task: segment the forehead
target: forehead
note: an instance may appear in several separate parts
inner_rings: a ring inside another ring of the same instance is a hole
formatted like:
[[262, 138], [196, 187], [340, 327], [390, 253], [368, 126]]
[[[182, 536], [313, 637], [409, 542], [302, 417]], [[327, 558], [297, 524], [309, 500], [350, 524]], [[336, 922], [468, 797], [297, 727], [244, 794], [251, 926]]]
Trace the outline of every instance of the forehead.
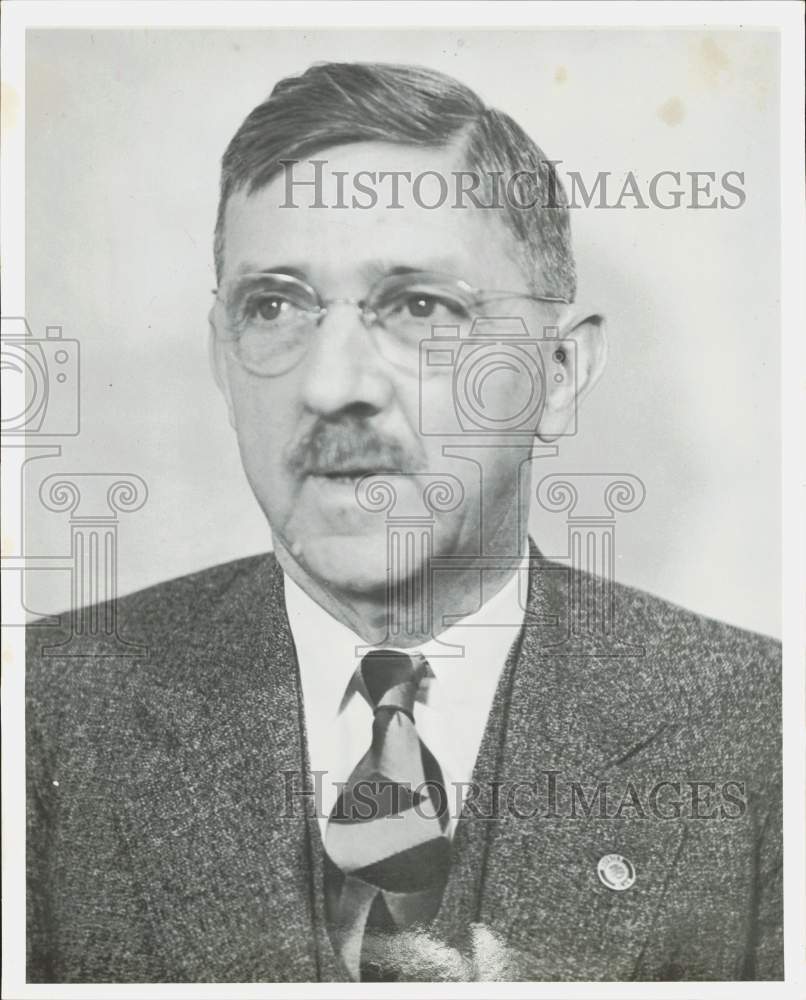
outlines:
[[[274, 177], [268, 185], [253, 194], [237, 191], [229, 200], [225, 213], [223, 279], [247, 270], [293, 267], [315, 280], [344, 278], [398, 266], [444, 270], [479, 285], [506, 280], [523, 282], [520, 251], [516, 237], [504, 222], [504, 208], [481, 209], [474, 207], [469, 197], [457, 198], [457, 173], [467, 169], [454, 148], [428, 149], [384, 143], [361, 143], [322, 150]], [[478, 195], [483, 204], [490, 198], [481, 184]], [[366, 208], [372, 199], [367, 190], [375, 193], [375, 203]], [[326, 161], [317, 169], [311, 160]]]

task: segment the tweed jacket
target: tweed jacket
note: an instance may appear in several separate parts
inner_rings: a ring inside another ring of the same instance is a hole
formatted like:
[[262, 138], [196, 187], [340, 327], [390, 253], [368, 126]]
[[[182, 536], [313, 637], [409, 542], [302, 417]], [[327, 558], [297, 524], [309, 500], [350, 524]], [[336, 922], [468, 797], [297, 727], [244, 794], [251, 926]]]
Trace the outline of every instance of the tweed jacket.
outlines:
[[[432, 980], [727, 980], [783, 978], [782, 931], [781, 765], [779, 645], [768, 639], [710, 621], [634, 589], [616, 586], [612, 641], [585, 649], [569, 634], [568, 569], [543, 561], [533, 547], [525, 625], [503, 671], [476, 764], [473, 787], [454, 836], [452, 870], [440, 910], [428, 930], [401, 947], [401, 978]], [[282, 574], [272, 554], [231, 563], [151, 588], [118, 601], [119, 635], [141, 647], [133, 657], [107, 656], [85, 643], [77, 656], [57, 628], [30, 628], [27, 663], [28, 893], [28, 980], [34, 982], [184, 982], [341, 981], [347, 978], [330, 944], [322, 907], [323, 846], [312, 808], [298, 667], [284, 605]], [[601, 861], [613, 855], [629, 877], [614, 885]]]

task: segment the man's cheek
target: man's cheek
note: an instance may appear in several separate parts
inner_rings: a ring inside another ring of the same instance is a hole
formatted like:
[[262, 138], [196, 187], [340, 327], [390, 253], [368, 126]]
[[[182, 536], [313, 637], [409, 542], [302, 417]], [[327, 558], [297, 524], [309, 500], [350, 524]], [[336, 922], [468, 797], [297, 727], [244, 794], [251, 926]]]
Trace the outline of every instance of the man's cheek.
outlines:
[[240, 386], [234, 401], [238, 432], [250, 440], [256, 439], [264, 442], [264, 446], [274, 448], [290, 439], [298, 422], [282, 392], [272, 391], [275, 386], [268, 380], [252, 380]]
[[417, 396], [409, 410], [413, 415], [413, 423], [426, 452], [441, 452], [442, 445], [452, 443], [461, 443], [461, 438], [456, 436], [462, 431], [458, 424], [452, 377], [446, 375], [421, 379]]

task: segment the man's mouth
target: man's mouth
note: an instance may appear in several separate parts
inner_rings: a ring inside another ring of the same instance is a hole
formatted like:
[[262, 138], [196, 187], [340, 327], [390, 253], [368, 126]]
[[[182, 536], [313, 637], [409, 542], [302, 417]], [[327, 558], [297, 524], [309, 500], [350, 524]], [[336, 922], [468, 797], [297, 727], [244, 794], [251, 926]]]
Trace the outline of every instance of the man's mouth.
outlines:
[[401, 474], [402, 469], [391, 467], [361, 467], [349, 466], [347, 467], [313, 469], [309, 473], [312, 477], [319, 478], [334, 482], [355, 482], [359, 479], [368, 476]]

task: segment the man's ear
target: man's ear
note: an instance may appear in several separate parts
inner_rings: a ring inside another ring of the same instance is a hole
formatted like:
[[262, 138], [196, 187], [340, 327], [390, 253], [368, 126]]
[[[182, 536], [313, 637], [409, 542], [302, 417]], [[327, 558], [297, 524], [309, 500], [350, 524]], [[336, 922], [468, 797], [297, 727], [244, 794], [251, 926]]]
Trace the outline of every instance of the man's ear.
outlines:
[[232, 427], [236, 429], [236, 423], [229, 374], [227, 343], [218, 334], [216, 325], [215, 304], [208, 313], [208, 348], [210, 364], [216, 383], [224, 396], [227, 407], [229, 420]]
[[552, 340], [543, 340], [545, 370], [547, 374], [546, 397], [537, 433], [542, 441], [549, 442], [562, 435], [574, 417], [580, 402], [597, 382], [604, 368], [607, 355], [607, 345], [604, 318], [599, 314], [576, 311], [563, 320], [555, 347]]

